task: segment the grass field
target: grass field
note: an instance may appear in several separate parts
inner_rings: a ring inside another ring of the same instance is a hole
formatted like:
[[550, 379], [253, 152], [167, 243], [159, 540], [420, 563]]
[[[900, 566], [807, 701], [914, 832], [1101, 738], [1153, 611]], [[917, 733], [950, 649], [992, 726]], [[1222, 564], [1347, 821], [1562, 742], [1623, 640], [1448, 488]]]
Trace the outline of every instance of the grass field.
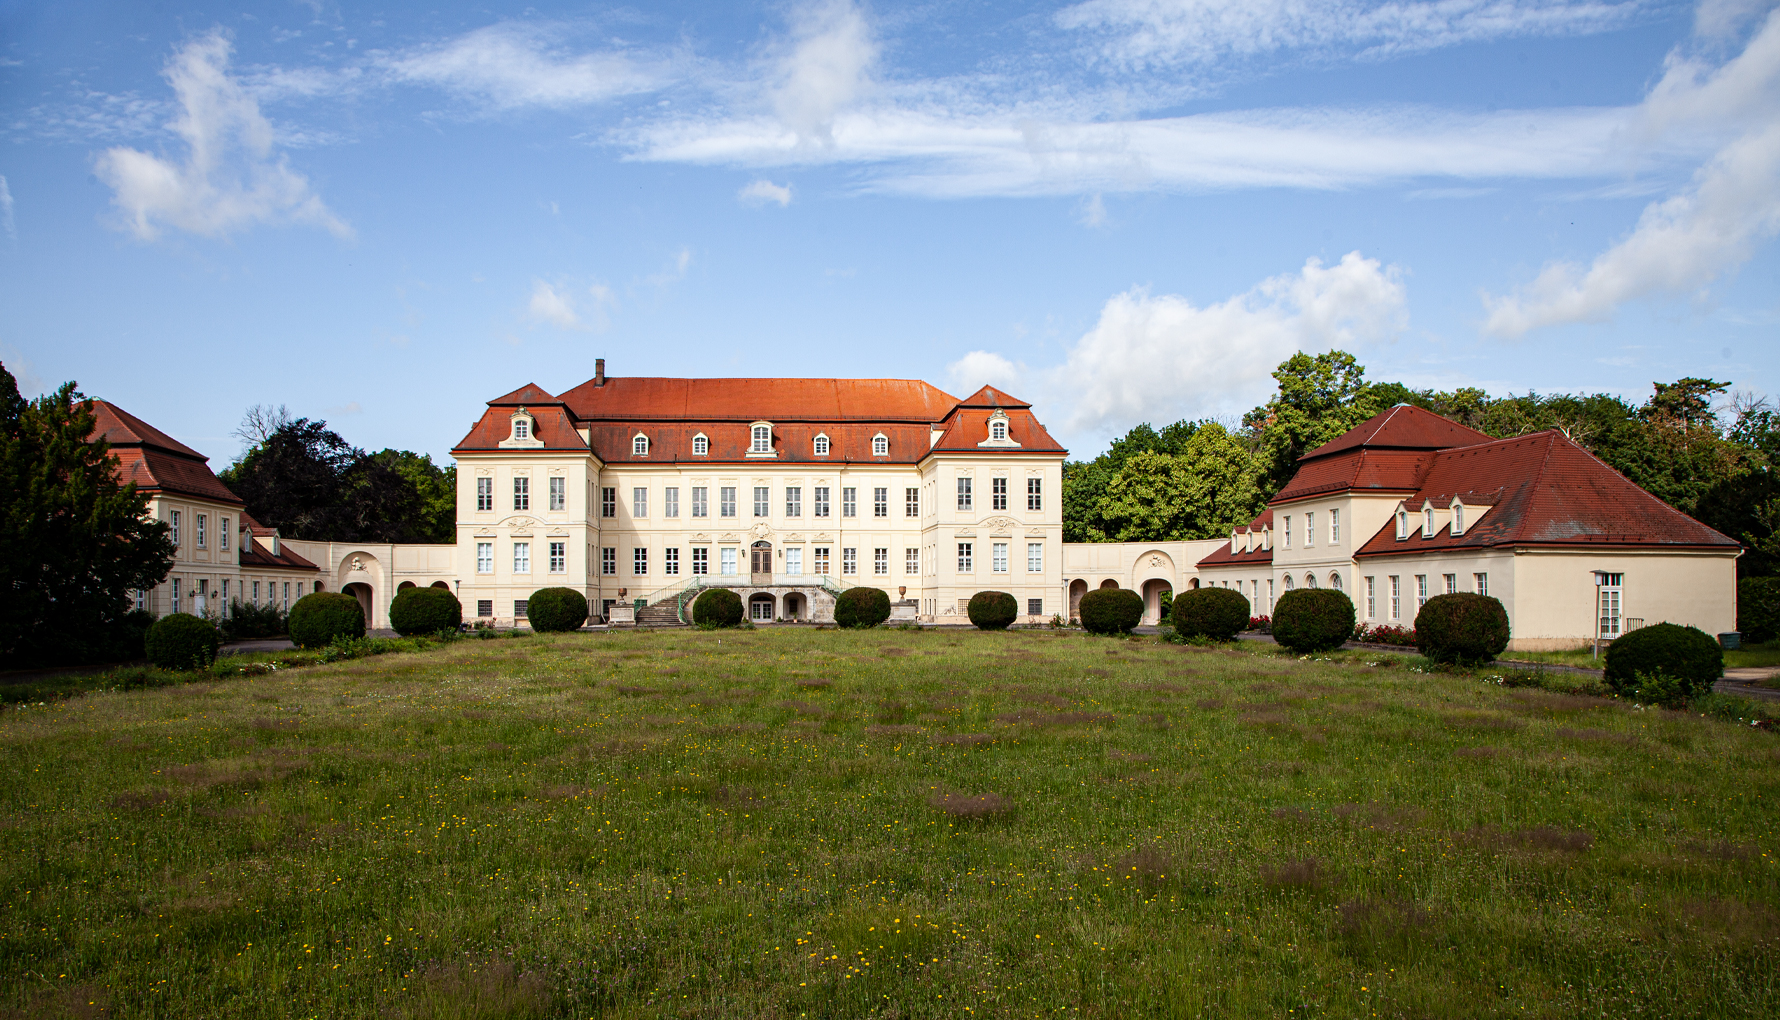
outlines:
[[[1599, 669], [1603, 667], [1603, 661], [1593, 655], [1592, 650], [1584, 649], [1571, 651], [1553, 652], [1506, 652], [1501, 658], [1505, 661], [1519, 661], [1546, 664], [1557, 664]], [[1780, 642], [1769, 642], [1764, 644], [1751, 645], [1725, 651], [1724, 658], [1726, 668], [1761, 667], [1780, 667]]]
[[84, 696], [0, 714], [6, 785], [0, 796], [0, 1015], [110, 1017], [1149, 1017], [1780, 1016], [1780, 737], [1748, 726], [1468, 676], [1417, 673], [1404, 657], [1350, 652], [1306, 662], [1263, 648], [1205, 649], [1061, 633], [839, 632], [789, 628], [470, 641], [247, 678]]

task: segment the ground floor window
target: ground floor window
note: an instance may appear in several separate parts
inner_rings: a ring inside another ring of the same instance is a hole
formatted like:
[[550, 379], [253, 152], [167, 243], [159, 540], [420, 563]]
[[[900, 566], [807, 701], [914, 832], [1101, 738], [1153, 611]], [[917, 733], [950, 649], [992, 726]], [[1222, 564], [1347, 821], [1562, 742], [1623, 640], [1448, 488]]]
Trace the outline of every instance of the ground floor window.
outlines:
[[992, 573], [1008, 573], [1008, 543], [995, 541], [992, 545]]
[[1622, 619], [1621, 615], [1623, 586], [1623, 573], [1596, 572], [1596, 582], [1598, 590], [1599, 628], [1599, 637], [1606, 639], [1615, 638], [1621, 634]]
[[708, 575], [709, 569], [708, 554], [709, 550], [705, 548], [694, 548], [692, 552], [691, 573], [695, 575]]
[[1037, 573], [1043, 571], [1043, 543], [1027, 543], [1027, 568], [1029, 572]]
[[616, 575], [616, 547], [602, 547], [600, 551], [601, 569], [601, 575]]
[[491, 617], [494, 615], [493, 608], [493, 600], [478, 600], [477, 605], [477, 617]]
[[514, 600], [514, 617], [517, 619], [523, 619], [527, 617], [528, 613], [528, 600]]
[[1457, 592], [1457, 585], [1456, 574], [1450, 573], [1443, 575], [1444, 589], [1444, 593], [1449, 594], [1453, 594]]
[[1425, 605], [1428, 597], [1428, 582], [1427, 575], [1415, 575], [1415, 579], [1417, 588], [1416, 601], [1418, 612], [1421, 607]]
[[889, 571], [889, 548], [874, 548], [873, 566], [875, 575], [887, 575]]
[[633, 575], [643, 576], [648, 574], [648, 548], [633, 548]]
[[549, 563], [548, 570], [552, 573], [566, 573], [566, 542], [550, 542], [548, 547]]
[[842, 548], [842, 574], [850, 576], [858, 574], [857, 553], [857, 548]]
[[1365, 578], [1366, 598], [1365, 614], [1367, 619], [1376, 619], [1376, 590], [1375, 577], [1369, 576]]
[[1043, 615], [1043, 602], [1042, 598], [1032, 598], [1027, 600], [1027, 615], [1037, 617]]
[[680, 565], [679, 550], [675, 548], [664, 549], [664, 574], [671, 576], [677, 576], [680, 572]]
[[814, 552], [814, 573], [825, 576], [829, 573], [830, 565], [830, 547], [815, 547]]
[[1390, 593], [1390, 619], [1395, 620], [1401, 619], [1401, 580], [1399, 576], [1394, 575], [1389, 577]]
[[802, 556], [804, 551], [800, 548], [787, 548], [785, 552], [786, 574], [791, 575], [801, 575], [803, 571], [803, 565]]
[[1486, 572], [1474, 573], [1474, 590], [1476, 594], [1488, 596], [1488, 576]]
[[961, 542], [957, 544], [957, 569], [959, 573], [970, 573], [974, 571], [974, 550], [973, 543]]
[[751, 598], [749, 606], [750, 611], [749, 620], [770, 622], [774, 617], [774, 598], [770, 595], [756, 595]]

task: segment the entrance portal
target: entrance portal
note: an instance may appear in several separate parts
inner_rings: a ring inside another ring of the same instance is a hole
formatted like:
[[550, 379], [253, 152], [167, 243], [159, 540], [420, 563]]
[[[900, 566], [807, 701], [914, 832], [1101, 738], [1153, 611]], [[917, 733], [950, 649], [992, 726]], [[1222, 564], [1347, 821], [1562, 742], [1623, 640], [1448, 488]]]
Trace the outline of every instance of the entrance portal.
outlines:
[[751, 548], [751, 582], [757, 585], [770, 585], [773, 572], [773, 550], [770, 542], [760, 541], [753, 544]]
[[749, 601], [749, 620], [757, 622], [772, 622], [774, 618], [774, 609], [775, 601], [772, 595], [763, 593], [752, 596]]

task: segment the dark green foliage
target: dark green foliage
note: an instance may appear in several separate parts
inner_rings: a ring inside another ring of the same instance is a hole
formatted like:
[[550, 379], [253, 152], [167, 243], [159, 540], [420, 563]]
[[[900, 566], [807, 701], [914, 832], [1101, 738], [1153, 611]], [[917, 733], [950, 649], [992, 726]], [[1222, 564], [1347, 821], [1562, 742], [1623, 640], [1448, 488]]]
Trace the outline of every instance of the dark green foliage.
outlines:
[[286, 616], [278, 602], [269, 602], [261, 607], [235, 600], [229, 607], [228, 615], [218, 623], [225, 641], [236, 641], [271, 637], [286, 634], [288, 625]]
[[1738, 585], [1738, 603], [1737, 626], [1743, 642], [1752, 644], [1770, 641], [1780, 634], [1780, 577], [1741, 578]]
[[847, 590], [837, 597], [834, 613], [835, 621], [838, 626], [848, 628], [870, 628], [882, 623], [890, 617], [890, 601], [888, 595], [880, 589], [867, 587], [856, 587]]
[[577, 590], [564, 587], [552, 587], [533, 592], [528, 601], [527, 612], [530, 628], [537, 632], [563, 632], [577, 630], [584, 624], [588, 616], [588, 604], [585, 596]]
[[1472, 593], [1453, 593], [1434, 596], [1419, 611], [1414, 623], [1417, 649], [1425, 656], [1437, 662], [1471, 664], [1489, 662], [1505, 650], [1510, 637], [1509, 621], [1503, 605], [1494, 597]]
[[462, 622], [462, 608], [458, 599], [447, 589], [432, 587], [415, 587], [400, 590], [390, 606], [391, 625], [400, 635], [409, 636], [457, 630]]
[[1231, 589], [1216, 586], [1183, 591], [1173, 602], [1169, 619], [1180, 638], [1201, 636], [1223, 641], [1231, 640], [1249, 625], [1251, 605], [1246, 597]]
[[1163, 621], [1172, 621], [1172, 605], [1174, 594], [1171, 589], [1165, 589], [1158, 596], [1159, 610], [1159, 619]]
[[741, 599], [734, 591], [724, 588], [713, 588], [699, 595], [693, 604], [692, 610], [693, 622], [698, 626], [730, 628], [739, 625], [743, 617], [744, 609]]
[[1332, 589], [1295, 589], [1283, 593], [1276, 603], [1271, 620], [1273, 636], [1278, 644], [1297, 654], [1308, 654], [1340, 648], [1354, 632], [1356, 617], [1354, 606], [1345, 593]]
[[975, 594], [968, 603], [967, 614], [973, 624], [983, 630], [1004, 630], [1019, 616], [1019, 609], [1017, 599], [1009, 593], [997, 591], [983, 591]]
[[1661, 622], [1632, 631], [1615, 639], [1606, 651], [1604, 678], [1607, 684], [1623, 694], [1627, 694], [1652, 677], [1667, 677], [1682, 685], [1679, 697], [1683, 699], [1710, 691], [1714, 681], [1723, 676], [1723, 652], [1715, 638], [1694, 627]]
[[300, 648], [320, 648], [328, 645], [337, 638], [362, 638], [365, 634], [366, 628], [364, 612], [357, 599], [351, 595], [335, 592], [316, 592], [303, 597], [292, 607], [288, 620], [288, 632], [293, 643]]
[[1134, 590], [1118, 588], [1094, 589], [1084, 594], [1079, 604], [1078, 613], [1083, 628], [1091, 633], [1109, 635], [1129, 633], [1142, 619], [1144, 604], [1142, 597]]
[[208, 619], [185, 613], [175, 613], [162, 618], [149, 627], [145, 639], [145, 653], [150, 663], [164, 669], [187, 670], [206, 668], [216, 659], [220, 641], [217, 629]]
[[[129, 592], [158, 585], [174, 562], [168, 524], [143, 518], [149, 497], [119, 482], [107, 443], [94, 440], [94, 409], [71, 383], [28, 403], [19, 396], [13, 376], [0, 366], [0, 665], [75, 664], [115, 658], [119, 644], [130, 644], [117, 626], [130, 610]], [[123, 657], [134, 658], [142, 653], [138, 647]]]
[[144, 657], [146, 634], [155, 621], [153, 615], [145, 610], [131, 610], [123, 615], [109, 630], [103, 650], [104, 661], [119, 662], [135, 660]]

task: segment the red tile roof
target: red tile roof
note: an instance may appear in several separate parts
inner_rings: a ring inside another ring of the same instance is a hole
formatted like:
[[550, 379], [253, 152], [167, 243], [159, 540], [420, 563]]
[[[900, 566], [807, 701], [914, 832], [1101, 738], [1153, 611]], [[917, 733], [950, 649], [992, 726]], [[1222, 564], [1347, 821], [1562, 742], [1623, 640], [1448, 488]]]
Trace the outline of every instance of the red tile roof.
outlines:
[[1203, 568], [1256, 565], [1262, 567], [1270, 566], [1274, 555], [1271, 549], [1256, 548], [1232, 553], [1229, 542], [1225, 542], [1210, 554], [1198, 561], [1198, 567]]
[[[588, 445], [582, 438], [564, 408], [559, 405], [526, 408], [535, 423], [531, 434], [542, 443], [545, 451], [588, 450]], [[454, 448], [453, 452], [488, 451], [501, 450], [500, 444], [511, 438], [514, 409], [504, 406], [490, 406], [469, 432]], [[628, 441], [623, 449], [629, 450]]]
[[204, 456], [107, 401], [94, 399], [91, 404], [95, 419], [93, 438], [103, 438], [111, 444], [111, 454], [117, 458], [119, 480], [125, 484], [134, 483], [140, 491], [174, 493], [237, 506], [243, 502], [212, 473]]
[[[1068, 452], [1053, 439], [1025, 404], [1015, 402], [1010, 404], [962, 404], [951, 412], [943, 425], [944, 431], [932, 447], [935, 452], [989, 452], [997, 454], [1063, 454]], [[994, 412], [988, 408], [1000, 408], [1008, 421], [1010, 439], [1020, 444], [1019, 448], [1005, 447], [983, 447], [978, 445], [989, 438], [989, 419]], [[1012, 399], [987, 387], [978, 393], [991, 392], [1002, 399]]]
[[1031, 404], [1019, 400], [992, 386], [984, 385], [975, 393], [959, 402], [957, 406], [975, 408], [980, 407], [1009, 409], [1016, 408], [1030, 408]]
[[1303, 455], [1301, 462], [1360, 447], [1379, 449], [1437, 450], [1489, 441], [1491, 437], [1413, 405], [1399, 404], [1383, 411], [1328, 443]]
[[602, 387], [591, 380], [564, 393], [561, 398], [579, 420], [640, 421], [828, 421], [937, 422], [959, 402], [955, 398], [920, 380], [866, 379], [705, 378], [607, 377]]
[[1354, 490], [1411, 492], [1418, 488], [1421, 477], [1434, 457], [1434, 453], [1408, 450], [1377, 450], [1358, 448], [1341, 451], [1312, 460], [1303, 460], [1293, 478], [1269, 503], [1275, 506], [1304, 498]]
[[280, 554], [274, 557], [268, 548], [259, 544], [257, 540], [244, 544], [239, 553], [240, 566], [267, 569], [290, 569], [308, 571], [319, 571], [318, 566], [295, 552], [286, 544], [280, 543]]
[[561, 403], [559, 399], [532, 383], [527, 384], [507, 394], [488, 401], [489, 406], [511, 406]]

